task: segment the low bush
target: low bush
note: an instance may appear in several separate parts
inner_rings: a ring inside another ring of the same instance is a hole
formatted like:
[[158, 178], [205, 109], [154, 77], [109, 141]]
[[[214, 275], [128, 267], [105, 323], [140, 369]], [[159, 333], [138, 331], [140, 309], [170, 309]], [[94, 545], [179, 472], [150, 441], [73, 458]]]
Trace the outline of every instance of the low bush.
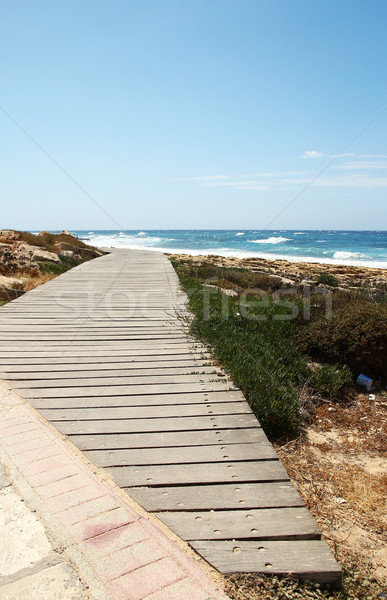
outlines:
[[295, 333], [295, 338], [300, 350], [317, 359], [326, 362], [346, 364], [350, 367], [355, 375], [363, 372], [372, 377], [379, 377], [385, 382], [387, 375], [387, 306], [375, 304], [359, 295], [349, 294], [334, 294], [333, 300], [332, 318], [328, 321], [322, 311], [318, 311], [310, 322], [300, 322]]
[[315, 392], [317, 392], [325, 397], [332, 398], [336, 398], [340, 392], [344, 392], [347, 387], [353, 383], [353, 377], [350, 368], [346, 365], [324, 365], [312, 374], [309, 380], [309, 384]]
[[337, 287], [338, 285], [338, 281], [334, 275], [328, 273], [322, 272], [321, 273], [320, 272], [316, 281], [317, 284], [325, 284], [333, 287]]
[[39, 269], [42, 274], [51, 273], [49, 274], [59, 275], [64, 273], [74, 267], [78, 265], [80, 261], [79, 261], [72, 257], [59, 257], [61, 262], [60, 263], [56, 263], [45, 261], [39, 261], [38, 263]]

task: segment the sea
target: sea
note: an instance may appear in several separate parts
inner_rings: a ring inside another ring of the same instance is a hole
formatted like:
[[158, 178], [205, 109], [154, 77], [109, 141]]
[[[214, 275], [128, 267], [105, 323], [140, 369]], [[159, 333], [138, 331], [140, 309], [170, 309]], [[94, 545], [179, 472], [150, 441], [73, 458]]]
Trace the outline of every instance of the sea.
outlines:
[[239, 258], [256, 257], [272, 260], [281, 259], [292, 261], [365, 266], [383, 269], [387, 268], [387, 231], [267, 230], [94, 230], [77, 230], [72, 233], [98, 247], [130, 248], [195, 255], [218, 255], [226, 257], [234, 256]]

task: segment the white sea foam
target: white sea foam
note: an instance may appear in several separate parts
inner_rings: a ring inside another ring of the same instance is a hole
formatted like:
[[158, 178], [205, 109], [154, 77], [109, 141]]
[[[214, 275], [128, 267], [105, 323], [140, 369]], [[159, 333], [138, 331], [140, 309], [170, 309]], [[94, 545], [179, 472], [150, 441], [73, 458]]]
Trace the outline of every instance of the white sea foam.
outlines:
[[236, 233], [236, 236], [240, 236], [244, 235], [244, 232], [240, 232]]
[[289, 241], [289, 238], [285, 238], [285, 237], [280, 236], [278, 237], [270, 237], [266, 239], [254, 240], [248, 240], [248, 242], [259, 244], [278, 244], [287, 241]]
[[141, 232], [137, 233], [137, 236], [142, 236], [147, 235], [146, 232], [140, 231]]
[[[304, 255], [297, 256], [285, 254], [277, 254], [266, 252], [259, 252], [248, 250], [243, 250], [233, 249], [228, 247], [200, 249], [196, 249], [184, 247], [176, 248], [170, 246], [169, 242], [176, 240], [173, 238], [162, 238], [145, 234], [145, 237], [138, 237], [138, 234], [125, 234], [123, 237], [118, 234], [93, 234], [90, 239], [91, 244], [98, 247], [111, 247], [123, 249], [142, 249], [174, 254], [183, 254], [196, 256], [201, 255], [205, 256], [212, 255], [241, 258], [254, 257], [269, 260], [286, 260], [290, 262], [301, 262], [312, 263], [362, 266], [385, 269], [387, 268], [387, 261], [375, 261], [358, 252], [352, 252], [336, 251], [333, 256], [319, 257]], [[323, 242], [326, 240], [318, 240], [317, 241]], [[268, 243], [266, 239], [262, 241]]]
[[341, 251], [337, 251], [333, 254], [333, 258], [338, 260], [342, 259], [346, 260], [351, 259], [357, 259], [368, 258], [367, 255], [357, 252]]
[[305, 235], [306, 232], [294, 232], [294, 235]]

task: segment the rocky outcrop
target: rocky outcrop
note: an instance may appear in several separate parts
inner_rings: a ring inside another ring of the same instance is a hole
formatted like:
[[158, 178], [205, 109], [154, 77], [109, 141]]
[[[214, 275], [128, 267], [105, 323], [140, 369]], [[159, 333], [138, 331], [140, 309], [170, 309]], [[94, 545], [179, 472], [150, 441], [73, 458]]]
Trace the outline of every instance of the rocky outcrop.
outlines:
[[66, 242], [57, 242], [54, 246], [55, 251], [61, 254], [64, 252], [72, 252], [73, 256], [77, 254], [86, 259], [100, 257], [102, 253], [94, 249], [90, 248], [85, 248], [77, 246], [74, 246]]
[[50, 252], [41, 247], [37, 246], [33, 246], [23, 242], [19, 245], [19, 249], [22, 253], [24, 250], [26, 254], [30, 255], [32, 252], [32, 257], [36, 262], [40, 261], [44, 262], [46, 261], [56, 263], [60, 263], [60, 259], [56, 253]]
[[24, 282], [22, 279], [0, 275], [0, 301], [7, 301], [12, 300], [18, 297], [24, 293], [23, 288]]

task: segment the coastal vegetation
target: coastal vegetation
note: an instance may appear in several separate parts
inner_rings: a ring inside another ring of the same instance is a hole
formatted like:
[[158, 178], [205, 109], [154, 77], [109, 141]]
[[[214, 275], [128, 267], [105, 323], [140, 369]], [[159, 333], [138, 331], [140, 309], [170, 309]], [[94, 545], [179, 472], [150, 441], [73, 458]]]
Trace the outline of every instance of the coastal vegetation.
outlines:
[[[205, 343], [214, 357], [241, 389], [274, 445], [293, 482], [343, 569], [343, 588], [339, 591], [329, 591], [312, 584], [259, 576], [235, 574], [226, 578], [226, 590], [231, 600], [290, 599], [373, 600], [383, 597], [386, 576], [385, 531], [387, 483], [386, 470], [386, 408], [387, 394], [384, 389], [387, 359], [387, 334], [386, 288], [382, 281], [384, 273], [376, 276], [371, 283], [354, 269], [338, 270], [337, 285], [329, 278], [319, 279], [318, 266], [314, 274], [311, 266], [289, 266], [290, 275], [282, 266], [280, 274], [268, 263], [260, 262], [260, 273], [244, 267], [243, 260], [232, 259], [227, 266], [220, 264], [222, 257], [184, 257], [170, 256], [183, 288], [187, 292], [192, 315], [190, 326], [192, 334]], [[356, 379], [361, 371], [375, 379], [374, 394], [356, 386]]]
[[191, 332], [211, 347], [216, 357], [229, 372], [235, 383], [241, 388], [266, 432], [273, 439], [293, 434], [300, 428], [301, 420], [300, 393], [307, 387], [311, 393], [329, 399], [347, 398], [357, 376], [364, 370], [371, 376], [384, 382], [387, 359], [387, 306], [363, 296], [360, 292], [340, 291], [330, 295], [323, 293], [305, 296], [301, 290], [290, 295], [279, 293], [280, 281], [265, 274], [239, 269], [218, 266], [205, 261], [201, 263], [181, 260], [172, 262], [189, 297], [190, 307], [194, 316], [191, 325]]
[[29, 232], [7, 230], [1, 230], [0, 235], [0, 303], [3, 304], [42, 284], [87, 260], [100, 256], [101, 252], [85, 243], [66, 231], [56, 234], [43, 231], [37, 235]]

